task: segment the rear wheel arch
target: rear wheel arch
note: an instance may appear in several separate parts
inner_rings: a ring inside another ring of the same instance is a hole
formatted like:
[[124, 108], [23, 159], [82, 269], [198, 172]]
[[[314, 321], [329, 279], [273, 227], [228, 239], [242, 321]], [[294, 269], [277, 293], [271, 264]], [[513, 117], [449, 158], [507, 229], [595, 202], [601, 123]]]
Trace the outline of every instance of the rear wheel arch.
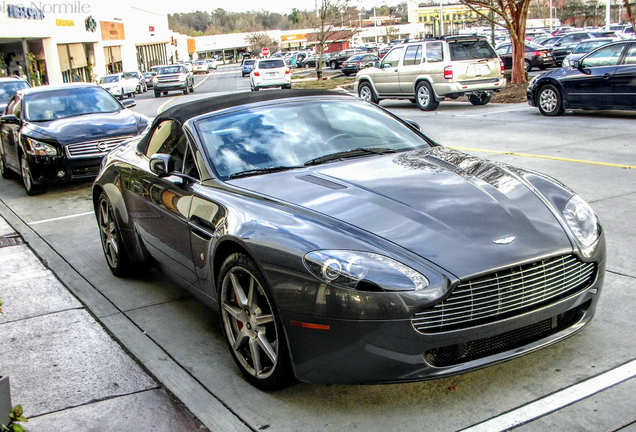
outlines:
[[434, 85], [434, 81], [429, 77], [424, 76], [422, 77], [417, 77], [415, 81], [412, 90], [413, 94], [415, 94], [417, 88], [420, 83], [424, 81], [428, 83], [431, 88], [432, 91], [436, 101], [441, 101], [443, 98], [439, 96], [436, 92]]

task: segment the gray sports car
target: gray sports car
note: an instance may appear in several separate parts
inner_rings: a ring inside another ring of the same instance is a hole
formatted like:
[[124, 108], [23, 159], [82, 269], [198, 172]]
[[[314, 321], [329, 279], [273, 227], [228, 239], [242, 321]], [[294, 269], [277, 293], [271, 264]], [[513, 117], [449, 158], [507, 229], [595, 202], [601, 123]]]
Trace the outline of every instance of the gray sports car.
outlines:
[[266, 391], [282, 387], [296, 380], [329, 383], [371, 383], [416, 381], [462, 373], [523, 355], [563, 339], [583, 328], [594, 314], [604, 280], [606, 257], [603, 231], [591, 207], [569, 189], [545, 175], [481, 159], [438, 145], [420, 132], [418, 126], [356, 97], [325, 91], [290, 90], [235, 94], [178, 105], [158, 115], [148, 133], [126, 143], [107, 155], [93, 188], [93, 199], [106, 261], [115, 276], [145, 270], [154, 263], [218, 312], [228, 346], [238, 366], [252, 384]]

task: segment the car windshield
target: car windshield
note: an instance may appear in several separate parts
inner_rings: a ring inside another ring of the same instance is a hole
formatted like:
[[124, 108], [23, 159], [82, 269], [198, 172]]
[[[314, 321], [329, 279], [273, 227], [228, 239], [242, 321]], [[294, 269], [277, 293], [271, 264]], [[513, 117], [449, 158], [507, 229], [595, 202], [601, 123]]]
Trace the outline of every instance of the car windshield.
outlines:
[[175, 74], [182, 73], [182, 67], [180, 66], [167, 66], [159, 69], [158, 74]]
[[100, 78], [100, 83], [112, 83], [119, 82], [120, 78], [119, 75], [111, 75], [113, 76], [108, 76]]
[[100, 87], [90, 87], [88, 88], [71, 88], [52, 91], [40, 92], [28, 95], [25, 99], [25, 116], [28, 121], [45, 121], [96, 113], [102, 113], [117, 112], [123, 108], [111, 95]]
[[265, 61], [260, 61], [258, 64], [258, 68], [261, 69], [265, 69], [284, 68], [285, 64], [283, 60], [267, 60]]
[[496, 58], [497, 56], [491, 45], [486, 40], [458, 40], [456, 41], [449, 41], [450, 56], [452, 61], [490, 58]]
[[355, 154], [370, 155], [430, 146], [429, 142], [414, 132], [407, 126], [375, 106], [359, 101], [313, 99], [301, 102], [296, 101], [245, 109], [230, 113], [213, 116], [197, 121], [195, 126], [201, 137], [208, 157], [220, 177], [226, 179], [233, 175], [247, 171], [286, 167], [290, 168], [299, 167], [315, 159], [336, 153], [366, 150]]
[[29, 87], [29, 86], [25, 81], [19, 80], [4, 82], [0, 82], [0, 101], [5, 102], [9, 100], [13, 95], [17, 91]]
[[605, 40], [597, 40], [582, 42], [578, 44], [572, 52], [573, 53], [586, 53], [591, 51], [612, 41], [605, 38]]
[[204, 61], [199, 61], [194, 64], [196, 65], [200, 65], [198, 66], [206, 65], [206, 62]]

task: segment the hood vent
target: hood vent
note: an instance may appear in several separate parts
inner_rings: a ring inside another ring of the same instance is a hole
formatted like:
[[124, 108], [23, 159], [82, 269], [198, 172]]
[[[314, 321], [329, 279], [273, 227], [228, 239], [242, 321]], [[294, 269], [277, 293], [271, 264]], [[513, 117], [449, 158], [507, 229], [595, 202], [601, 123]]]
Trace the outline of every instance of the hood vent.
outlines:
[[322, 178], [311, 175], [306, 175], [302, 176], [299, 176], [295, 178], [305, 181], [334, 190], [346, 189], [347, 187], [338, 183], [333, 182]]

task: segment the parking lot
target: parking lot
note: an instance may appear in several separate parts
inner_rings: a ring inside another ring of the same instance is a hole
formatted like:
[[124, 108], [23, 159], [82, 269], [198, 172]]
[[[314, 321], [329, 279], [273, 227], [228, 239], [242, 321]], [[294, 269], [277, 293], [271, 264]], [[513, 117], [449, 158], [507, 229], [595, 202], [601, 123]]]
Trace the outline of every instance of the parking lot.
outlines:
[[381, 105], [398, 115], [421, 124], [422, 131], [437, 142], [485, 158], [540, 171], [561, 180], [591, 204], [599, 217], [606, 233], [608, 261], [605, 285], [595, 318], [583, 331], [560, 343], [521, 358], [464, 375], [412, 384], [360, 386], [324, 385], [301, 383], [279, 392], [262, 393], [243, 381], [226, 347], [217, 316], [154, 269], [147, 280], [113, 278], [104, 262], [90, 199], [90, 182], [52, 187], [48, 194], [28, 198], [18, 180], [0, 180], [0, 212], [24, 237], [67, 286], [87, 306], [109, 332], [210, 430], [327, 431], [357, 430], [376, 431], [396, 430], [409, 431], [506, 430], [522, 423], [518, 430], [636, 431], [635, 382], [636, 339], [632, 335], [636, 328], [631, 312], [636, 306], [633, 291], [636, 287], [636, 227], [632, 221], [636, 206], [636, 155], [635, 151], [636, 113], [612, 111], [574, 111], [557, 118], [546, 118], [528, 104], [492, 104], [476, 107], [467, 102], [442, 102], [435, 112], [423, 112], [407, 101], [384, 101]]

